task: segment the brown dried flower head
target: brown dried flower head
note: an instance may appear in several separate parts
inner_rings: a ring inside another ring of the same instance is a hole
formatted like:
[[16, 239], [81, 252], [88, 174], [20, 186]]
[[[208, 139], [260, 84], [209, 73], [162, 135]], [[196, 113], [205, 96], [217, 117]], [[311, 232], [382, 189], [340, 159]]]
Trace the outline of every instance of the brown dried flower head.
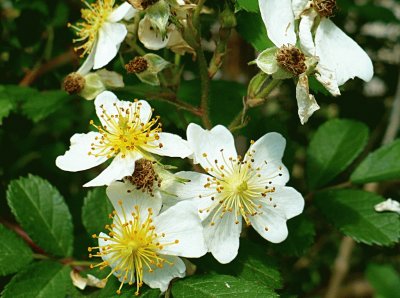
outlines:
[[292, 45], [283, 45], [278, 51], [276, 57], [278, 63], [283, 69], [296, 76], [297, 76], [303, 73], [308, 69], [305, 63], [305, 55], [301, 51], [301, 50]]
[[325, 17], [329, 17], [333, 16], [336, 10], [336, 0], [313, 0], [313, 6], [320, 16]]
[[82, 91], [85, 86], [85, 79], [81, 74], [74, 72], [66, 76], [63, 83], [64, 90], [69, 94], [76, 94]]
[[142, 190], [142, 192], [148, 192], [152, 197], [153, 195], [154, 186], [157, 185], [159, 188], [161, 185], [161, 180], [155, 171], [153, 166], [154, 162], [144, 159], [140, 159], [135, 162], [135, 169], [133, 175], [124, 177], [124, 179], [128, 181], [133, 185], [139, 190]]
[[135, 9], [140, 10], [144, 10], [148, 8], [150, 6], [158, 2], [160, 0], [128, 0], [128, 1]]
[[125, 68], [128, 73], [140, 73], [148, 69], [148, 64], [147, 60], [143, 57], [137, 56], [139, 57], [136, 57], [130, 61], [125, 65]]

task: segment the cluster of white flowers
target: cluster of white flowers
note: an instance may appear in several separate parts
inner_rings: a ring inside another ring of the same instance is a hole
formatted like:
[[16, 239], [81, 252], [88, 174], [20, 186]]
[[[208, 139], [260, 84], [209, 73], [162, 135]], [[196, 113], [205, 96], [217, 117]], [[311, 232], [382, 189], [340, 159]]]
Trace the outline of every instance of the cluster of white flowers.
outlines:
[[[187, 141], [174, 134], [162, 132], [158, 117], [151, 119], [152, 109], [145, 100], [131, 102], [118, 100], [112, 92], [106, 91], [96, 97], [95, 106], [100, 123], [90, 122], [97, 131], [72, 136], [70, 149], [56, 160], [57, 166], [63, 170], [75, 172], [98, 166], [109, 159], [113, 159], [109, 166], [95, 178], [83, 186], [98, 186], [107, 185], [107, 195], [116, 210], [108, 216], [114, 221], [105, 227], [109, 232], [92, 236], [98, 240], [98, 246], [89, 248], [90, 257], [101, 257], [103, 261], [92, 266], [102, 268], [111, 267], [111, 273], [118, 277], [121, 282], [120, 291], [124, 283], [137, 283], [137, 294], [143, 282], [164, 292], [173, 278], [185, 276], [186, 267], [180, 257], [199, 258], [210, 251], [220, 263], [228, 263], [237, 256], [239, 245], [239, 236], [242, 229], [242, 221], [251, 226], [264, 238], [275, 243], [285, 240], [288, 234], [286, 221], [302, 212], [305, 200], [295, 189], [285, 186], [289, 178], [288, 172], [281, 160], [285, 146], [285, 140], [279, 133], [269, 133], [250, 145], [249, 150], [243, 158], [237, 155], [233, 136], [226, 127], [219, 125], [210, 130], [205, 130], [196, 124], [190, 124], [187, 129]], [[157, 156], [188, 157], [203, 167], [207, 174], [188, 172], [170, 173], [161, 163]]]
[[[98, 242], [98, 246], [89, 248], [91, 258], [102, 258], [92, 267], [111, 268], [110, 276], [115, 275], [121, 282], [118, 294], [125, 283], [137, 285], [137, 295], [143, 283], [166, 292], [172, 278], [185, 276], [185, 263], [178, 257], [197, 258], [209, 252], [221, 263], [229, 263], [237, 256], [243, 223], [254, 228], [263, 238], [274, 243], [282, 242], [288, 235], [286, 221], [300, 214], [304, 207], [304, 200], [301, 194], [286, 185], [289, 179], [288, 171], [282, 162], [286, 141], [279, 133], [269, 133], [252, 143], [243, 158], [236, 151], [233, 135], [225, 126], [217, 125], [209, 131], [192, 122], [187, 128], [187, 141], [178, 135], [163, 132], [159, 116], [152, 117], [153, 110], [146, 100], [122, 101], [105, 89], [123, 85], [122, 79], [117, 74], [104, 70], [89, 72], [105, 66], [116, 56], [130, 29], [129, 20], [135, 19], [138, 38], [147, 49], [156, 50], [166, 47], [179, 54], [193, 51], [169, 19], [172, 16], [185, 22], [187, 10], [194, 7], [181, 0], [130, 0], [115, 8], [115, 0], [99, 0], [90, 5], [85, 1], [86, 8], [82, 10], [83, 21], [71, 26], [77, 33], [78, 48], [86, 59], [77, 73], [72, 73], [66, 83], [67, 90], [94, 100], [98, 121], [89, 121], [95, 131], [72, 135], [70, 149], [56, 160], [57, 166], [66, 171], [76, 172], [92, 168], [112, 159], [108, 166], [84, 187], [107, 186], [107, 195], [115, 209], [109, 216], [112, 222], [104, 228], [109, 232], [92, 235]], [[256, 61], [261, 70], [276, 79], [297, 78], [296, 92], [301, 123], [306, 122], [312, 113], [319, 108], [308, 87], [308, 76], [313, 75], [335, 96], [340, 94], [339, 86], [356, 76], [368, 81], [372, 76], [372, 64], [365, 52], [329, 20], [337, 3], [333, 0], [259, 0], [259, 6], [269, 37], [276, 46], [261, 53]], [[137, 57], [126, 65], [127, 71], [138, 75], [139, 79], [149, 84], [159, 84], [157, 73], [168, 66], [168, 62], [155, 54], [149, 53], [141, 57]], [[161, 156], [189, 158], [203, 173], [188, 171], [172, 173], [160, 161]]]

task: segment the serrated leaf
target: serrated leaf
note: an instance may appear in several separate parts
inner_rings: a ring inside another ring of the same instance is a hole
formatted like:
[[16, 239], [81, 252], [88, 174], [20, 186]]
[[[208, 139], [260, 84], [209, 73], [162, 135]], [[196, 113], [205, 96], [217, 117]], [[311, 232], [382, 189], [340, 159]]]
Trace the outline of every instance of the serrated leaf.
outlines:
[[367, 244], [390, 245], [398, 242], [400, 235], [400, 223], [398, 214], [390, 212], [379, 213], [374, 210], [374, 206], [385, 199], [376, 194], [359, 190], [331, 190], [317, 193], [315, 197], [315, 204], [327, 219], [341, 231], [355, 240]]
[[243, 9], [249, 12], [259, 12], [258, 0], [237, 0], [237, 4], [238, 8]]
[[98, 234], [99, 232], [104, 230], [104, 226], [110, 223], [108, 216], [113, 210], [113, 206], [108, 199], [104, 188], [97, 187], [93, 190], [89, 191], [87, 195], [84, 199], [82, 210], [82, 220], [83, 224], [87, 231], [90, 235], [94, 234]]
[[64, 91], [58, 90], [54, 90], [52, 91], [48, 91], [36, 94], [37, 95], [32, 96], [23, 103], [22, 109], [23, 113], [34, 122], [37, 122], [45, 118], [67, 103], [70, 97]]
[[244, 11], [240, 11], [242, 12], [237, 13], [237, 29], [241, 36], [249, 43], [258, 51], [261, 51], [274, 46], [274, 44], [269, 40], [265, 26], [263, 22], [259, 13], [249, 13]]
[[357, 183], [364, 183], [381, 181], [400, 178], [400, 140], [397, 140], [389, 144], [380, 148], [374, 152], [368, 155], [366, 159], [359, 165], [353, 173], [350, 178], [352, 182]]
[[198, 275], [196, 276], [188, 277], [184, 279], [176, 281], [172, 286], [172, 293], [174, 298], [188, 298], [194, 297], [198, 298], [225, 297], [253, 297], [251, 298], [279, 297], [273, 290], [263, 285], [254, 282], [236, 278], [228, 275], [206, 275], [202, 276]]
[[0, 276], [2, 276], [17, 272], [18, 271], [27, 265], [32, 261], [33, 255], [31, 249], [27, 246], [25, 242], [13, 232], [8, 229], [1, 224], [0, 225]]
[[288, 237], [285, 241], [281, 243], [276, 245], [276, 251], [284, 255], [293, 256], [299, 257], [305, 253], [309, 247], [313, 244], [315, 235], [315, 229], [314, 224], [303, 215], [301, 215], [287, 221], [289, 233]]
[[366, 275], [367, 279], [374, 289], [375, 294], [374, 297], [379, 298], [398, 298], [400, 291], [400, 277], [399, 273], [395, 270], [393, 266], [389, 265], [370, 264], [367, 268]]
[[335, 119], [325, 123], [317, 130], [310, 143], [307, 153], [307, 177], [310, 188], [314, 189], [324, 185], [329, 182], [350, 165], [361, 152], [365, 146], [368, 140], [368, 129], [365, 124], [350, 120], [341, 120]]
[[37, 244], [48, 253], [57, 256], [71, 256], [73, 248], [73, 228], [71, 215], [63, 198], [58, 191], [47, 181], [37, 176], [27, 175], [29, 177], [11, 181], [7, 191], [7, 200], [10, 207], [17, 220], [23, 228], [33, 240]]
[[1, 298], [22, 298], [26, 297], [45, 298], [51, 297], [54, 298], [65, 298], [66, 294], [71, 283], [69, 273], [71, 269], [69, 266], [65, 266], [59, 263], [47, 261], [42, 261], [33, 263], [24, 270], [16, 274], [6, 286], [2, 294]]
[[280, 273], [275, 264], [268, 258], [265, 249], [254, 243], [248, 240], [241, 242], [238, 256], [231, 264], [230, 272], [235, 274], [238, 278], [249, 281], [255, 281], [271, 289], [280, 289], [282, 286], [282, 282]]

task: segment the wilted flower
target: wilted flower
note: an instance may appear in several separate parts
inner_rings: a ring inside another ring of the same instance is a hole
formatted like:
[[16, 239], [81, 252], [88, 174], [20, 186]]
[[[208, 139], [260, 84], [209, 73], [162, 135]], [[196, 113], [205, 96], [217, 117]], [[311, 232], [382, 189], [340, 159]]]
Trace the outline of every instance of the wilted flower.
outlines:
[[219, 125], [208, 131], [195, 124], [189, 124], [187, 132], [188, 141], [194, 152], [193, 157], [195, 163], [199, 163], [208, 174], [193, 172], [178, 172], [177, 176], [190, 180], [190, 182], [176, 186], [174, 191], [180, 199], [190, 199], [198, 206], [199, 214], [203, 221], [205, 239], [209, 250], [220, 263], [228, 263], [236, 257], [239, 246], [239, 238], [243, 219], [247, 225], [252, 225], [257, 232], [264, 238], [275, 243], [285, 240], [288, 234], [286, 221], [302, 212], [304, 205], [304, 199], [295, 189], [285, 186], [289, 178], [288, 172], [281, 161], [285, 145], [285, 140], [279, 133], [268, 133], [257, 141], [252, 143], [243, 159], [237, 155], [232, 134], [223, 126]]
[[[90, 267], [111, 267], [111, 271], [107, 278], [113, 274], [122, 282], [116, 293], [121, 294], [122, 287], [126, 282], [130, 285], [137, 283], [136, 296], [144, 282], [152, 288], [159, 288], [162, 292], [166, 291], [171, 280], [176, 277], [184, 277], [186, 269], [184, 262], [178, 256], [193, 258], [202, 257], [207, 251], [204, 241], [203, 229], [195, 207], [191, 202], [182, 202], [159, 214], [161, 205], [158, 201], [143, 194], [141, 196], [124, 194], [118, 189], [118, 185], [108, 187], [107, 193], [115, 209], [110, 216], [113, 220], [113, 224], [105, 226], [109, 234], [102, 233], [92, 236], [98, 239], [98, 247], [89, 248], [90, 257], [101, 257], [104, 261]], [[95, 250], [99, 251], [95, 253], [91, 253]]]
[[161, 85], [157, 74], [170, 65], [170, 63], [161, 57], [155, 54], [149, 53], [141, 57], [136, 57], [130, 61], [125, 65], [125, 69], [126, 69], [128, 73], [133, 73], [143, 82], [152, 85]]
[[154, 160], [153, 154], [185, 158], [192, 153], [186, 141], [177, 135], [162, 132], [161, 124], [158, 117], [151, 119], [152, 110], [149, 104], [143, 100], [138, 100], [134, 102], [120, 101], [112, 92], [106, 91], [98, 95], [95, 100], [96, 112], [101, 123], [97, 125], [91, 120], [91, 124], [99, 131], [85, 134], [75, 134], [71, 139], [71, 147], [65, 154], [56, 158], [56, 165], [63, 170], [75, 172], [88, 169], [96, 166], [113, 157], [112, 163], [98, 176], [83, 186], [95, 186], [108, 185], [112, 182], [131, 175], [135, 169], [135, 162], [140, 159]]
[[[269, 74], [275, 73], [278, 66], [298, 77], [296, 92], [301, 123], [305, 123], [315, 110], [320, 109], [314, 98], [308, 91], [308, 75], [313, 74], [330, 93], [334, 96], [340, 95], [339, 86], [343, 84], [349, 79], [357, 76], [366, 81], [371, 80], [373, 73], [372, 62], [366, 53], [350, 38], [327, 18], [332, 15], [335, 9], [336, 0], [259, 0], [260, 11], [270, 39], [281, 51], [286, 47], [296, 48], [310, 62], [306, 71], [300, 74], [291, 72], [275, 59], [278, 49], [268, 49], [261, 53], [257, 60], [257, 65], [265, 72]], [[300, 18], [297, 36], [295, 28], [295, 20]], [[300, 48], [295, 46], [299, 40]]]
[[125, 38], [127, 34], [127, 30], [125, 25], [120, 22], [124, 19], [128, 20], [133, 17], [136, 11], [130, 4], [126, 2], [114, 9], [115, 0], [98, 0], [94, 3], [90, 4], [83, 0], [82, 1], [87, 7], [81, 10], [83, 22], [79, 22], [75, 25], [68, 24], [76, 31], [78, 38], [73, 41], [82, 43], [74, 49], [82, 51], [81, 57], [87, 54], [89, 55], [81, 67], [82, 72], [86, 73], [92, 69], [97, 69], [102, 67], [109, 63], [116, 55], [122, 42]]

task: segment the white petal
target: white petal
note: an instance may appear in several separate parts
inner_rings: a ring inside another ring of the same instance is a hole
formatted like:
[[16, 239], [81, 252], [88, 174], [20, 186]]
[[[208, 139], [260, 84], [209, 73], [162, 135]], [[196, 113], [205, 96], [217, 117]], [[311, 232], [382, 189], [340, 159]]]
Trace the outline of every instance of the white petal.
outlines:
[[116, 56], [119, 49], [120, 44], [125, 38], [127, 34], [127, 30], [124, 24], [114, 23], [105, 22], [99, 31], [98, 35], [98, 39], [94, 61], [94, 70], [105, 66]]
[[180, 182], [176, 181], [172, 183], [164, 190], [169, 193], [174, 195], [176, 198], [171, 198], [171, 202], [168, 202], [170, 206], [174, 205], [182, 200], [191, 200], [192, 203], [196, 205], [197, 209], [199, 211], [198, 215], [202, 220], [208, 216], [208, 213], [205, 211], [200, 212], [200, 210], [204, 210], [214, 204], [214, 201], [210, 198], [215, 192], [215, 190], [211, 190], [204, 187], [205, 184], [208, 183], [208, 179], [213, 177], [208, 175], [196, 172], [183, 171], [175, 174], [175, 176], [181, 179], [190, 180], [187, 182]]
[[[300, 193], [292, 187], [288, 187], [276, 185], [274, 185], [275, 189], [275, 192], [268, 194], [268, 198], [264, 200], [266, 206], [270, 209], [277, 213], [281, 214], [287, 219], [292, 218], [302, 213], [304, 208], [304, 199]], [[272, 198], [272, 200], [268, 199]]]
[[107, 19], [107, 21], [113, 23], [121, 21], [121, 20], [126, 18], [126, 16], [130, 15], [130, 19], [136, 12], [136, 11], [132, 6], [132, 5], [127, 2], [125, 2], [115, 9], [113, 11], [109, 16]]
[[259, 0], [259, 5], [263, 21], [266, 27], [268, 36], [271, 41], [278, 47], [288, 44], [296, 45], [296, 35], [294, 29], [294, 16], [293, 14], [291, 0]]
[[[171, 243], [174, 244], [164, 245], [164, 246], [160, 253], [170, 255], [180, 256], [192, 258], [197, 258], [202, 256], [207, 253], [207, 248], [205, 244], [202, 225], [197, 213], [197, 209], [195, 205], [188, 201], [184, 201], [177, 204], [167, 210], [156, 217], [154, 219], [155, 232], [160, 235], [165, 232], [165, 236], [159, 239], [160, 244]], [[178, 243], [174, 243], [177, 239]]]
[[90, 72], [94, 65], [94, 59], [96, 52], [97, 42], [95, 42], [95, 44], [90, 52], [88, 56], [84, 62], [80, 67], [77, 72], [83, 76], [84, 76]]
[[154, 214], [157, 215], [161, 209], [162, 201], [160, 196], [156, 196], [152, 197], [146, 193], [136, 189], [136, 187], [129, 182], [113, 182], [108, 186], [106, 191], [108, 197], [113, 205], [114, 208], [120, 216], [122, 213], [121, 205], [118, 203], [122, 202], [125, 213], [128, 215], [135, 211], [135, 206], [140, 206], [140, 213], [144, 212], [144, 216], [147, 216], [147, 212], [150, 207], [152, 209]]
[[304, 53], [308, 56], [315, 56], [315, 46], [312, 33], [312, 28], [314, 24], [314, 21], [317, 15], [317, 14], [314, 10], [310, 10], [310, 12], [306, 14], [303, 15], [300, 20], [299, 27], [299, 36], [301, 48]]
[[110, 165], [104, 170], [95, 178], [84, 185], [84, 187], [90, 187], [108, 185], [117, 180], [119, 180], [126, 176], [132, 175], [135, 165], [135, 161], [143, 157], [135, 152], [130, 153], [132, 154], [127, 154], [125, 158], [122, 158], [122, 154], [116, 155]]
[[[174, 134], [161, 132], [163, 133], [158, 133], [159, 139], [153, 142], [151, 142], [148, 144], [153, 146], [149, 147], [142, 147], [150, 152], [163, 156], [176, 157], [185, 158], [191, 155], [192, 151], [187, 141], [183, 139], [179, 136]], [[160, 148], [161, 144], [163, 146]]]
[[373, 66], [371, 60], [362, 48], [353, 40], [348, 36], [331, 21], [327, 18], [323, 18], [318, 26], [315, 37], [316, 51], [316, 55], [320, 58], [320, 63], [330, 69], [335, 71], [337, 82], [339, 86], [344, 84], [348, 80], [357, 76], [365, 81], [369, 81], [373, 75]]
[[200, 163], [203, 168], [215, 167], [215, 160], [220, 165], [225, 164], [230, 158], [237, 159], [237, 153], [235, 147], [233, 135], [231, 133], [227, 128], [221, 125], [216, 126], [210, 130], [205, 130], [198, 125], [193, 123], [190, 123], [187, 129], [187, 138], [190, 146], [193, 150], [194, 163]]
[[[159, 268], [154, 265], [152, 266], [153, 272], [149, 272], [146, 268], [143, 268], [143, 282], [152, 288], [160, 288], [161, 292], [165, 292], [168, 288], [170, 282], [173, 278], [177, 277], [181, 278], [185, 276], [186, 267], [183, 261], [178, 257], [161, 255], [159, 256], [163, 258], [167, 260], [167, 261], [162, 268]], [[167, 262], [173, 264], [171, 265], [167, 264]]]
[[94, 132], [90, 132], [86, 134], [75, 134], [71, 137], [70, 142], [71, 142], [70, 149], [66, 151], [64, 155], [57, 157], [56, 162], [57, 167], [63, 170], [73, 172], [85, 170], [96, 166], [106, 161], [108, 157], [104, 156], [97, 157], [88, 154], [91, 149], [91, 144], [95, 142], [95, 138], [101, 136], [100, 133]]
[[254, 159], [254, 163], [255, 167], [260, 166], [262, 163], [274, 161], [281, 161], [285, 150], [286, 142], [285, 138], [280, 134], [275, 132], [271, 132], [266, 134], [252, 144], [246, 154], [245, 159]]
[[[145, 124], [150, 120], [152, 114], [152, 110], [150, 106], [147, 101], [141, 100], [137, 102], [120, 101], [115, 94], [109, 91], [104, 91], [96, 97], [95, 102], [96, 112], [103, 126], [107, 126], [108, 122], [105, 116], [103, 116], [103, 108], [109, 116], [112, 115], [119, 114], [116, 106], [119, 108], [130, 109], [130, 119], [134, 120], [133, 119], [138, 108], [140, 106], [139, 115], [140, 121]], [[118, 123], [118, 118], [113, 118], [113, 122], [114, 121]]]
[[[234, 212], [228, 212], [224, 214], [222, 219], [218, 213], [214, 218], [215, 211], [213, 211], [203, 223], [204, 229], [204, 234], [206, 242], [208, 249], [216, 259], [218, 261], [223, 264], [231, 262], [237, 255], [239, 247], [239, 238], [241, 230], [242, 223], [242, 219], [240, 216], [238, 219], [239, 223], [235, 224], [236, 219]], [[211, 222], [214, 222], [215, 224], [211, 226]]]
[[296, 19], [298, 19], [303, 12], [308, 6], [308, 4], [310, 0], [292, 0], [292, 7], [295, 18]]
[[339, 96], [340, 92], [338, 84], [335, 76], [335, 72], [327, 68], [320, 63], [316, 66], [316, 71], [315, 76], [318, 81], [334, 96]]
[[139, 39], [147, 49], [154, 50], [158, 50], [164, 48], [168, 44], [169, 38], [169, 34], [167, 34], [167, 36], [163, 38], [160, 32], [158, 32], [154, 27], [153, 29], [150, 20], [146, 17], [145, 17], [139, 22], [138, 35]]
[[260, 213], [256, 215], [249, 218], [253, 227], [262, 237], [271, 242], [276, 243], [282, 242], [286, 239], [288, 235], [288, 231], [286, 223], [286, 219], [285, 215], [281, 213], [274, 210], [269, 205], [261, 203], [262, 208], [260, 209]]
[[305, 124], [313, 113], [320, 108], [316, 101], [314, 96], [309, 93], [308, 76], [302, 73], [299, 77], [298, 82], [296, 86], [296, 96], [298, 107], [298, 113], [300, 120], [301, 124]]

